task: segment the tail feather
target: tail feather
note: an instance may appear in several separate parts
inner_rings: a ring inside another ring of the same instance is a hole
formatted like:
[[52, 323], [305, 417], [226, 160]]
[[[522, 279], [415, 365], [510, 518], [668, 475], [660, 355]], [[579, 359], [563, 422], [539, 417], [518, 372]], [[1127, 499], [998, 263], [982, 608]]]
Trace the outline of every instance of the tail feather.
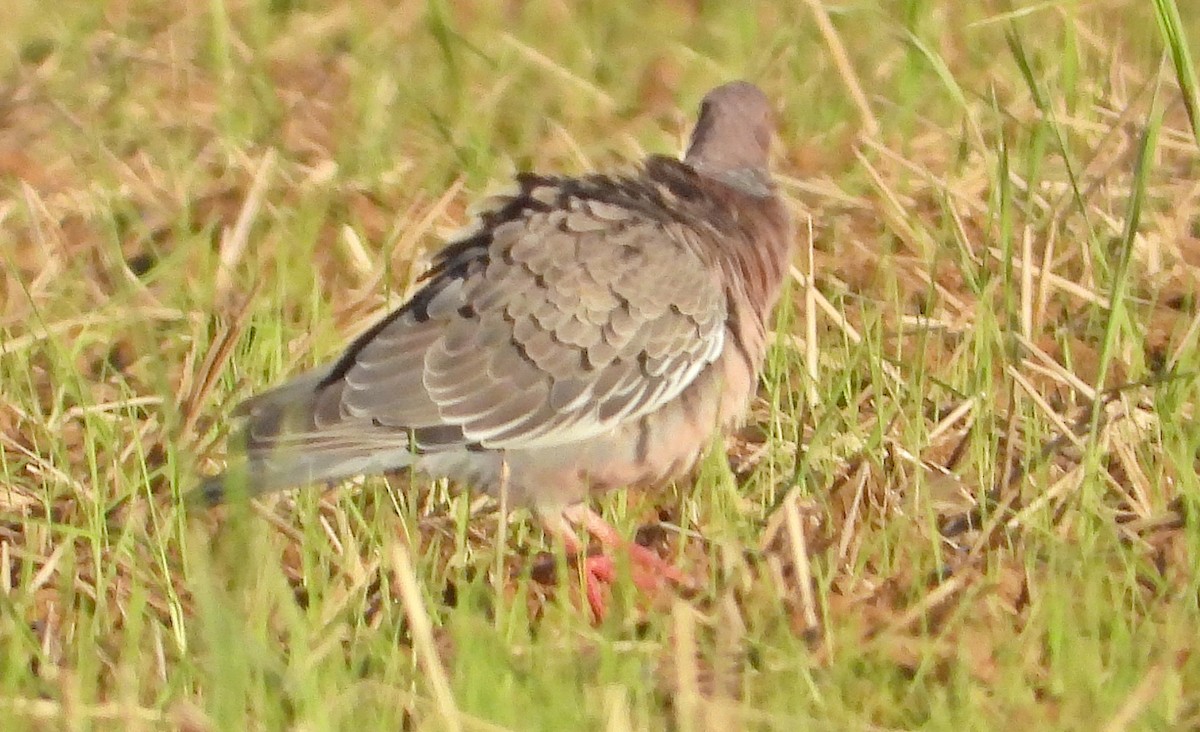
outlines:
[[200, 484], [189, 492], [185, 499], [190, 505], [215, 506], [241, 494], [251, 498], [286, 488], [321, 483], [333, 483], [358, 475], [373, 475], [407, 468], [412, 465], [415, 456], [408, 444], [399, 444], [392, 448], [380, 451], [377, 447], [345, 447], [334, 449], [283, 448], [268, 457], [244, 459], [222, 473], [202, 479]]
[[325, 365], [304, 372], [279, 385], [256, 394], [240, 403], [233, 412], [234, 416], [249, 416], [273, 404], [277, 409], [280, 405], [295, 404], [313, 400], [322, 390], [322, 385], [330, 377], [331, 367]]
[[281, 386], [247, 400], [234, 411], [247, 421], [234, 452], [242, 452], [225, 472], [205, 478], [184, 497], [187, 504], [212, 507], [238, 495], [253, 497], [290, 487], [339, 481], [357, 475], [376, 474], [410, 467], [414, 458], [408, 431], [401, 429], [384, 428], [369, 421], [344, 418], [339, 409], [341, 381], [323, 385], [329, 369], [321, 368], [304, 374]]

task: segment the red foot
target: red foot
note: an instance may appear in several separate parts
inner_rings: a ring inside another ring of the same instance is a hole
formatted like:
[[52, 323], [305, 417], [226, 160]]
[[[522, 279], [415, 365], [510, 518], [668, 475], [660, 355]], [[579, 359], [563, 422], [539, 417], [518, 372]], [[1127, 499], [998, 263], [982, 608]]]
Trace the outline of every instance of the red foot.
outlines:
[[[666, 582], [686, 587], [692, 585], [684, 573], [646, 547], [624, 540], [617, 531], [584, 505], [578, 505], [557, 516], [542, 517], [548, 528], [562, 539], [568, 552], [578, 556], [585, 547], [563, 519], [582, 527], [602, 545], [610, 549], [628, 552], [631, 578], [638, 590], [648, 594], [658, 591]], [[608, 587], [616, 578], [616, 566], [611, 556], [604, 553], [585, 557], [582, 563], [585, 596], [596, 620], [601, 621], [606, 614]]]
[[[668, 582], [683, 586], [690, 584], [687, 578], [678, 568], [662, 559], [655, 552], [636, 544], [629, 544], [624, 547], [629, 553], [631, 579], [638, 590], [649, 595], [658, 591]], [[604, 554], [595, 554], [583, 559], [584, 591], [595, 620], [601, 621], [606, 617], [608, 588], [617, 577], [616, 564], [611, 556]]]
[[594, 619], [599, 622], [605, 618], [607, 613], [607, 589], [616, 577], [615, 566], [611, 557], [604, 555], [593, 555], [584, 559], [582, 567], [584, 574], [584, 589], [587, 601], [592, 611]]

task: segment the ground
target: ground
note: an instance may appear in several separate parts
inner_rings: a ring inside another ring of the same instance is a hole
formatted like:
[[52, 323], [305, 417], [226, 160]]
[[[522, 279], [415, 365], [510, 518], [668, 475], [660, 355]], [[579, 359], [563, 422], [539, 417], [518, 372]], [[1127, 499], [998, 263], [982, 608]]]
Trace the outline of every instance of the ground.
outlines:
[[[872, 729], [1184, 729], [1200, 727], [1200, 534], [1196, 533], [1200, 310], [1200, 126], [1195, 65], [1200, 16], [1190, 0], [798, 3], [360, 2], [119, 0], [87, 4], [8, 0], [0, 49], [0, 709], [6, 729]], [[627, 167], [647, 152], [678, 153], [703, 92], [735, 77], [758, 82], [780, 110], [774, 170], [801, 227], [793, 278], [777, 318], [767, 372], [745, 429], [717, 444], [694, 476], [653, 493], [617, 493], [594, 504], [624, 532], [678, 563], [697, 588], [641, 598], [622, 571], [605, 621], [595, 624], [581, 600], [579, 572], [531, 520], [417, 476], [387, 476], [207, 511], [181, 508], [179, 494], [222, 465], [237, 401], [325, 358], [408, 293], [444, 234], [466, 223], [468, 206], [520, 170], [569, 173]]]

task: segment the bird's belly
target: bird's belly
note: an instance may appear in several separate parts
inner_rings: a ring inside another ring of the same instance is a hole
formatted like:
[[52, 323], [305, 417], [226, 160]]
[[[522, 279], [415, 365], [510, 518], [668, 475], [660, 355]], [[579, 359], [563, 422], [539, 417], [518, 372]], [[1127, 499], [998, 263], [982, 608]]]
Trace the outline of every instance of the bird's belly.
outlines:
[[656, 486], [682, 475], [693, 467], [718, 431], [724, 431], [742, 417], [753, 380], [753, 374], [730, 374], [727, 359], [720, 369], [707, 370], [676, 399], [654, 412], [618, 426], [606, 433], [579, 442], [527, 450], [456, 450], [422, 455], [418, 467], [428, 474], [479, 488], [497, 497], [504, 482], [509, 506], [532, 506], [541, 511], [549, 511], [587, 500], [592, 495], [619, 488]]

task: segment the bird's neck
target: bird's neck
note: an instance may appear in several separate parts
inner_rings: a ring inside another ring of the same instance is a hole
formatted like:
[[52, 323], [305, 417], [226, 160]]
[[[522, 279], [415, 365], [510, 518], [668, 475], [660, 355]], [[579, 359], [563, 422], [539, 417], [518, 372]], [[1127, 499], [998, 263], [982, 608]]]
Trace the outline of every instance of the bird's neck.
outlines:
[[736, 191], [748, 197], [764, 199], [774, 195], [774, 185], [768, 173], [760, 168], [750, 167], [718, 168], [701, 163], [693, 163], [693, 167], [702, 177], [715, 181]]
[[730, 262], [742, 275], [738, 280], [747, 300], [757, 312], [764, 317], [771, 311], [779, 295], [783, 282], [788, 275], [794, 247], [794, 232], [785, 204], [775, 194], [772, 186], [764, 196], [732, 185], [740, 199], [735, 205], [737, 225], [741, 235], [729, 239], [726, 254]]

